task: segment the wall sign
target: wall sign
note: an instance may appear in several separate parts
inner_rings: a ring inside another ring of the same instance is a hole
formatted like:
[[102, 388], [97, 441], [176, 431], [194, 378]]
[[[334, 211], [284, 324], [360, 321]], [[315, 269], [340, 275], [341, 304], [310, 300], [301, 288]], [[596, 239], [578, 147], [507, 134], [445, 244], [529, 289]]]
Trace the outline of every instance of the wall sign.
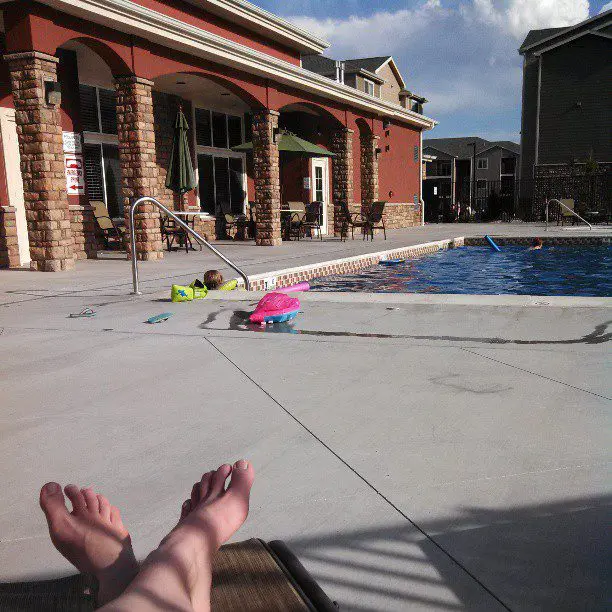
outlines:
[[82, 154], [82, 142], [80, 133], [70, 132], [62, 132], [63, 142], [63, 149], [64, 153]]
[[80, 195], [85, 194], [84, 165], [83, 155], [79, 154], [64, 154], [65, 164], [66, 187], [68, 195]]
[[310, 190], [311, 186], [311, 182], [310, 177], [303, 177], [303, 189], [306, 190]]

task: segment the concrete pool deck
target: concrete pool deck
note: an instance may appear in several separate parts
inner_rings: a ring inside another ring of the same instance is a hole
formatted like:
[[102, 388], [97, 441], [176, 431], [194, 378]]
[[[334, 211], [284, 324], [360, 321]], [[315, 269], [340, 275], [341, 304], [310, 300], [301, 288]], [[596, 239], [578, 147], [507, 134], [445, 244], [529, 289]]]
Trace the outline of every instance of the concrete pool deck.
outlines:
[[[243, 319], [259, 296], [240, 292], [184, 304], [167, 304], [168, 278], [154, 280], [154, 274], [180, 275], [186, 261], [195, 263], [190, 278], [214, 261], [197, 253], [152, 265], [147, 296], [128, 296], [129, 282], [90, 261], [72, 276], [0, 271], [4, 306], [0, 308], [2, 409], [0, 413], [0, 569], [3, 580], [67, 573], [70, 569], [50, 544], [37, 500], [39, 486], [48, 479], [94, 485], [120, 507], [140, 557], [146, 554], [175, 522], [181, 502], [200, 472], [246, 455], [258, 469], [251, 514], [237, 538], [285, 539], [342, 610], [604, 610], [609, 599], [609, 441], [606, 436], [612, 391], [609, 353], [612, 313], [610, 299], [503, 296], [445, 296], [304, 294], [294, 333], [288, 327], [249, 330]], [[248, 273], [281, 268], [284, 246], [250, 259]], [[414, 243], [485, 232], [457, 225], [417, 234]], [[92, 303], [98, 312], [93, 319], [69, 319], [68, 314]], [[150, 315], [169, 310], [176, 314], [166, 322], [152, 327], [142, 322]], [[307, 241], [300, 257], [318, 257]], [[407, 231], [396, 239], [405, 245], [413, 236]], [[380, 250], [396, 237], [371, 245]]]

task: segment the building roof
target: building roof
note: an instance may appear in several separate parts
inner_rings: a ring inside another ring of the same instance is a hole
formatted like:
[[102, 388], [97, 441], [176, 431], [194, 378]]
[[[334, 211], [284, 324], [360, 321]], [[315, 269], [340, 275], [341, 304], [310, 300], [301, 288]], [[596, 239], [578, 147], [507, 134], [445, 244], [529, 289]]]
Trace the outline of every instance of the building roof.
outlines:
[[[335, 66], [337, 60], [317, 54], [302, 55], [302, 67], [325, 76], [335, 75]], [[356, 73], [362, 70], [373, 73], [379, 68], [391, 59], [391, 56], [380, 56], [382, 57], [362, 58], [343, 60], [345, 67], [345, 73], [350, 74]]]
[[470, 144], [476, 142], [476, 154], [478, 155], [490, 149], [497, 147], [506, 149], [517, 154], [520, 154], [520, 145], [510, 141], [490, 141], [477, 137], [460, 137], [456, 138], [423, 139], [423, 149], [431, 148], [435, 150], [460, 159], [468, 159], [472, 157], [473, 153], [473, 148]]
[[606, 11], [572, 26], [561, 28], [551, 28], [539, 30], [531, 30], [523, 42], [519, 49], [519, 53], [524, 54], [525, 52], [530, 51], [538, 53], [567, 42], [584, 35], [593, 33], [598, 34], [598, 31], [609, 26], [612, 22], [612, 9]]
[[360, 70], [365, 70], [374, 73], [381, 67], [391, 59], [391, 56], [376, 56], [378, 57], [358, 58], [345, 60], [345, 72], [348, 73], [357, 72]]

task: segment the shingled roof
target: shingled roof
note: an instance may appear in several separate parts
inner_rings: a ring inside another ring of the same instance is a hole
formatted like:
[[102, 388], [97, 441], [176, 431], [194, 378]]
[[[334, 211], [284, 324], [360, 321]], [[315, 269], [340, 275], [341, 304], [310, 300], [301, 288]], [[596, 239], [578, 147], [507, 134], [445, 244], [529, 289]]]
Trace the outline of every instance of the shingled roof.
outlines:
[[[349, 74], [358, 72], [364, 70], [373, 73], [389, 60], [392, 56], [377, 56], [379, 57], [358, 58], [343, 60], [345, 65], [345, 73]], [[304, 55], [302, 58], [302, 67], [309, 70], [325, 76], [335, 75], [335, 60], [322, 55]]]
[[510, 141], [490, 141], [477, 137], [459, 137], [456, 138], [423, 139], [423, 149], [431, 148], [435, 150], [460, 159], [468, 159], [472, 157], [473, 153], [473, 149], [471, 143], [476, 143], [476, 155], [495, 147], [500, 147], [518, 154], [520, 153], [520, 145]]

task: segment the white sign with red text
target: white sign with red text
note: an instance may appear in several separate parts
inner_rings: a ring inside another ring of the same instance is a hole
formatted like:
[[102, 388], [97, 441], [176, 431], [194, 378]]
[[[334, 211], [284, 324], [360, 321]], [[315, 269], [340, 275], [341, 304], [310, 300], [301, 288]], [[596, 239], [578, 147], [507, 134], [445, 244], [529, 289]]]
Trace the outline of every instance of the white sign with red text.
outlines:
[[68, 195], [81, 195], [85, 193], [84, 164], [83, 154], [64, 154], [65, 164], [66, 185]]

